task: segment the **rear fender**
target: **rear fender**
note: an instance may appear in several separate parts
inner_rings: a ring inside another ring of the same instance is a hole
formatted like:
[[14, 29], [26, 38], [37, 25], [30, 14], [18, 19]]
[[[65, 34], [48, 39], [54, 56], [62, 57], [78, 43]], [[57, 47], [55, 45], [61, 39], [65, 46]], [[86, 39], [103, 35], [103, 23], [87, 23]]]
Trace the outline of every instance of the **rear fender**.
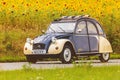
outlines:
[[99, 53], [109, 53], [113, 52], [110, 42], [105, 38], [101, 36], [99, 38]]

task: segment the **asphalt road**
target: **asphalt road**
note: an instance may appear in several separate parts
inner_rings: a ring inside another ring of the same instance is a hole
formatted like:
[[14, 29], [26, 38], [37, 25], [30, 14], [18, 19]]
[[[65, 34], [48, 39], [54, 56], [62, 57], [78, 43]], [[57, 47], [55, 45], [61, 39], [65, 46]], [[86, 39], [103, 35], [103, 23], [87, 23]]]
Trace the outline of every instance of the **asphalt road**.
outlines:
[[[37, 64], [32, 64], [28, 65], [30, 64], [27, 62], [20, 62], [6, 63], [0, 63], [0, 70], [12, 70], [23, 69], [24, 64], [25, 66], [29, 66], [32, 68], [39, 69], [48, 69], [59, 68], [72, 67], [75, 65], [73, 64], [63, 64], [59, 61], [42, 61], [40, 62], [35, 63]], [[116, 59], [114, 60], [108, 60], [110, 61], [106, 63], [102, 63], [98, 60], [82, 60], [76, 61], [77, 66], [78, 65], [81, 64], [90, 63], [90, 65], [95, 66], [99, 66], [97, 67], [102, 66], [109, 66], [116, 65], [120, 65], [120, 59]]]

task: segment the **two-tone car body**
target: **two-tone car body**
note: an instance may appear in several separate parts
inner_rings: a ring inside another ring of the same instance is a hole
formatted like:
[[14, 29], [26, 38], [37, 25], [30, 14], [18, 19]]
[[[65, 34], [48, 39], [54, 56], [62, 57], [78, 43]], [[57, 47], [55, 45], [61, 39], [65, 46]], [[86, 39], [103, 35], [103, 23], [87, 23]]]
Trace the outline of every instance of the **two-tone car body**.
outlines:
[[99, 56], [100, 61], [102, 62], [106, 62], [108, 61], [110, 57], [110, 53], [112, 52], [112, 48], [110, 43], [109, 42], [106, 38], [106, 35], [103, 30], [101, 26], [95, 19], [91, 18], [87, 15], [84, 15], [80, 16], [64, 16], [59, 19], [52, 22], [45, 33], [46, 34], [41, 35], [37, 37], [32, 40], [29, 38], [28, 37], [24, 47], [24, 53], [29, 63], [30, 62], [35, 63], [38, 59], [45, 58], [59, 58], [62, 62], [63, 63], [68, 63], [72, 62], [72, 61], [74, 57], [83, 56], [91, 56], [95, 55]]

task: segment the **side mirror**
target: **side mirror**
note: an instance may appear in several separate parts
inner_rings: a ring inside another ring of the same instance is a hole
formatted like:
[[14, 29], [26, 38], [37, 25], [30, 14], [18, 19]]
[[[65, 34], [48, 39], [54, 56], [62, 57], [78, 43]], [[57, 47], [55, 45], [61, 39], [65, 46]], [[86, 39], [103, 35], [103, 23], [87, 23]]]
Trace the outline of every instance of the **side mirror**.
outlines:
[[44, 34], [45, 32], [45, 30], [42, 30], [41, 33]]
[[83, 29], [78, 29], [77, 31], [79, 34], [82, 30]]

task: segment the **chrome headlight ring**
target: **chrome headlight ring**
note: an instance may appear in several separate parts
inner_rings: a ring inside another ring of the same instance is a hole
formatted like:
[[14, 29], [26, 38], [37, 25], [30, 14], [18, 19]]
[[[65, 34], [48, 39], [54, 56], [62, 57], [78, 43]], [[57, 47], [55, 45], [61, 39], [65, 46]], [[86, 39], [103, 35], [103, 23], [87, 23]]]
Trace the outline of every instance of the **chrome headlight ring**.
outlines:
[[27, 43], [31, 43], [31, 38], [27, 38], [26, 41]]
[[53, 37], [52, 36], [52, 40], [51, 38], [52, 43], [56, 43], [57, 38]]
[[27, 38], [26, 41], [28, 43], [33, 44], [33, 40], [31, 38]]

